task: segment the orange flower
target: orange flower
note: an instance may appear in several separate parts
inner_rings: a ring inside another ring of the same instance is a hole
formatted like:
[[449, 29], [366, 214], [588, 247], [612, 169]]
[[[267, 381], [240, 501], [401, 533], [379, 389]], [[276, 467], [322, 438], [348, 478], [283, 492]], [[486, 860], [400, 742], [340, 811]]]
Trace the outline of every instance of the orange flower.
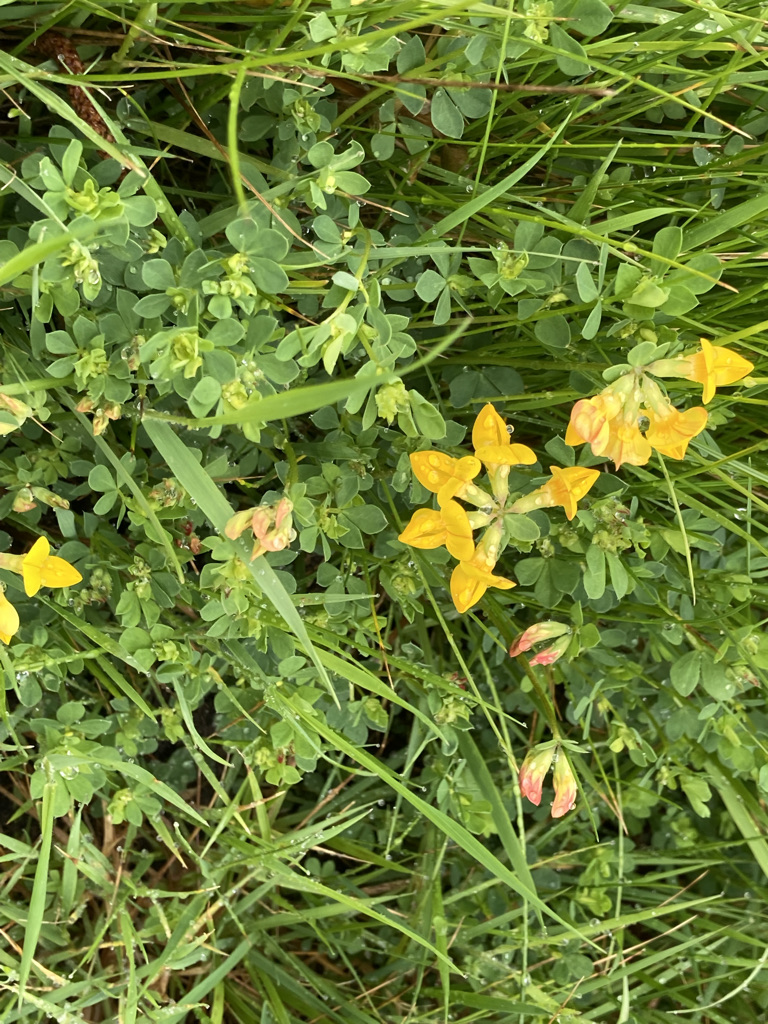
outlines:
[[601, 448], [607, 443], [611, 428], [610, 424], [621, 412], [621, 399], [611, 391], [606, 390], [591, 399], [583, 399], [575, 403], [572, 410], [564, 442], [572, 446], [583, 443], [590, 443], [596, 455], [595, 447]]
[[414, 474], [422, 485], [437, 495], [440, 506], [454, 497], [460, 497], [477, 504], [486, 504], [491, 498], [471, 482], [480, 471], [482, 463], [473, 456], [466, 456], [460, 459], [456, 459], [444, 453], [431, 451], [419, 451], [410, 455], [410, 461]]
[[580, 467], [568, 467], [564, 469], [550, 465], [552, 476], [549, 481], [529, 494], [517, 500], [512, 506], [511, 511], [518, 513], [526, 512], [539, 508], [562, 506], [568, 519], [572, 520], [576, 514], [578, 501], [584, 497], [599, 477], [599, 470]]
[[488, 403], [480, 411], [473, 426], [472, 441], [477, 458], [488, 467], [522, 465], [533, 465], [537, 460], [535, 453], [524, 444], [512, 444], [510, 435], [504, 420], [498, 414], [492, 404]]
[[21, 557], [21, 572], [27, 596], [34, 596], [42, 586], [61, 588], [76, 584], [82, 581], [82, 576], [72, 565], [62, 558], [50, 555], [50, 545], [46, 537], [39, 537], [27, 554]]
[[550, 743], [547, 747], [540, 749], [535, 748], [528, 753], [521, 767], [519, 774], [519, 783], [522, 795], [537, 807], [541, 803], [542, 789], [543, 780], [549, 770], [553, 760], [556, 748], [555, 743]]
[[703, 384], [702, 402], [707, 405], [714, 395], [716, 388], [733, 384], [743, 379], [754, 369], [754, 364], [727, 347], [715, 346], [705, 339], [700, 338], [702, 350], [686, 358], [691, 367], [688, 372], [682, 375], [686, 379]]
[[555, 763], [554, 774], [555, 800], [552, 805], [551, 813], [553, 818], [561, 817], [575, 806], [577, 791], [576, 780], [570, 765], [561, 749]]
[[450, 500], [440, 510], [420, 509], [416, 511], [398, 539], [403, 543], [419, 549], [432, 549], [445, 545], [451, 554], [458, 559], [472, 559], [474, 552], [474, 544], [472, 538], [472, 529], [466, 512], [456, 501]]

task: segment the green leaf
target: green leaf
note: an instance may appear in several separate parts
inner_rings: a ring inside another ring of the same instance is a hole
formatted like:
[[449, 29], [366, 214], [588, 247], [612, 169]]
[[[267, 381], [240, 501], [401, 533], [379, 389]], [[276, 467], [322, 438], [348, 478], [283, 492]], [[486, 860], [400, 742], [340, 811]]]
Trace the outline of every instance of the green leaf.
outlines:
[[[147, 420], [143, 426], [165, 463], [179, 482], [190, 495], [221, 537], [225, 537], [226, 524], [233, 514], [233, 510], [217, 487], [191, 452], [174, 433], [168, 424]], [[312, 659], [329, 691], [334, 693], [324, 667], [299, 615], [279, 578], [264, 557], [251, 562], [250, 552], [244, 541], [227, 540], [233, 551], [243, 562], [259, 587], [284, 620], [303, 648]]]
[[426, 269], [419, 277], [416, 282], [415, 289], [418, 296], [425, 302], [433, 302], [437, 297], [445, 288], [447, 284], [444, 278], [440, 274], [430, 269]]
[[605, 554], [603, 549], [592, 543], [586, 553], [586, 567], [583, 574], [583, 584], [588, 597], [593, 600], [599, 599], [604, 593], [606, 584], [605, 561]]
[[670, 679], [676, 691], [683, 696], [689, 696], [694, 690], [698, 684], [701, 671], [702, 655], [697, 651], [691, 651], [673, 662], [670, 672]]
[[560, 314], [552, 316], [537, 321], [534, 328], [535, 335], [539, 341], [551, 348], [557, 350], [563, 350], [569, 346], [571, 338], [570, 327], [565, 317]]
[[431, 120], [435, 129], [450, 138], [461, 139], [464, 129], [464, 118], [444, 88], [437, 88], [433, 96], [430, 113]]
[[[564, 53], [556, 54], [556, 63], [561, 72], [568, 77], [580, 77], [589, 73], [591, 69], [586, 57], [586, 53], [583, 47], [556, 23], [552, 23], [549, 27], [550, 40], [553, 46]], [[573, 59], [581, 56], [583, 60]]]
[[115, 481], [107, 467], [100, 465], [96, 465], [90, 472], [88, 476], [88, 481], [89, 487], [93, 490], [101, 492], [107, 492], [115, 490]]

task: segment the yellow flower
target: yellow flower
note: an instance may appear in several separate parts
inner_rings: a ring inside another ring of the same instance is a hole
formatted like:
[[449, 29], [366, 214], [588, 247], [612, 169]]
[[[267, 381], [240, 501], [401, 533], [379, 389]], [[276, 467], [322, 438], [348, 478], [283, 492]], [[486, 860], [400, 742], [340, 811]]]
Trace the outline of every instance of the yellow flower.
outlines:
[[72, 565], [62, 558], [50, 555], [50, 546], [48, 540], [44, 537], [40, 537], [34, 544], [30, 551], [22, 557], [21, 566], [21, 572], [27, 596], [35, 596], [42, 585], [54, 588], [66, 587], [82, 582], [82, 576]]
[[429, 451], [419, 451], [410, 455], [410, 460], [413, 471], [420, 483], [429, 490], [438, 495], [438, 501], [441, 505], [455, 497], [464, 497], [478, 490], [471, 482], [481, 469], [481, 462], [472, 456], [466, 456], [460, 459], [456, 459], [444, 453]]
[[0, 639], [4, 644], [9, 644], [12, 636], [18, 631], [20, 624], [19, 616], [16, 610], [7, 599], [4, 593], [0, 591]]
[[474, 544], [472, 538], [472, 529], [466, 512], [456, 501], [448, 500], [439, 511], [428, 509], [418, 509], [398, 538], [403, 543], [419, 549], [432, 549], [445, 545], [452, 556], [458, 559], [471, 559], [474, 553]]
[[478, 545], [472, 560], [459, 563], [451, 574], [451, 595], [457, 610], [463, 614], [476, 604], [489, 587], [497, 587], [501, 590], [509, 590], [516, 585], [511, 581], [494, 574], [492, 570], [496, 562], [488, 558]]
[[681, 412], [674, 407], [665, 396], [656, 382], [646, 378], [643, 383], [645, 414], [650, 422], [646, 432], [646, 439], [651, 446], [662, 454], [675, 459], [684, 458], [690, 440], [704, 430], [708, 417], [707, 410], [700, 406]]
[[690, 366], [689, 372], [682, 375], [686, 379], [703, 384], [702, 402], [707, 405], [713, 397], [716, 388], [733, 384], [743, 379], [753, 370], [754, 364], [727, 347], [715, 346], [705, 339], [701, 338], [701, 351], [686, 358]]
[[492, 468], [496, 466], [531, 465], [538, 461], [535, 453], [524, 444], [512, 444], [505, 422], [496, 411], [492, 404], [488, 403], [480, 411], [473, 426], [472, 441], [476, 456], [485, 465]]
[[690, 440], [704, 430], [708, 417], [707, 411], [702, 407], [695, 407], [681, 412], [670, 406], [667, 414], [661, 417], [653, 410], [646, 410], [651, 423], [646, 433], [646, 438], [653, 448], [662, 454], [674, 459], [684, 459]]
[[576, 514], [578, 501], [585, 496], [600, 475], [599, 470], [580, 467], [568, 467], [564, 469], [550, 465], [551, 478], [547, 483], [516, 501], [510, 510], [515, 513], [527, 512], [539, 508], [562, 506], [568, 519], [573, 519]]

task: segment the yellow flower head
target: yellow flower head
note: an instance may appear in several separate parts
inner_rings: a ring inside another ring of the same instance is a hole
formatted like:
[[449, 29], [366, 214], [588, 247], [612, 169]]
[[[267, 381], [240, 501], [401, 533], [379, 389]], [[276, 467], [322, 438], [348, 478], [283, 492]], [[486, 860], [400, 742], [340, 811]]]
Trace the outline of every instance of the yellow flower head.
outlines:
[[4, 644], [9, 644], [12, 636], [18, 631], [20, 624], [19, 616], [16, 610], [7, 599], [4, 593], [0, 591], [0, 639]]
[[503, 577], [494, 575], [492, 571], [495, 561], [487, 556], [480, 545], [471, 560], [461, 562], [454, 568], [450, 582], [451, 595], [458, 611], [463, 614], [479, 601], [490, 586], [500, 589], [510, 589], [517, 584]]
[[419, 451], [410, 455], [410, 460], [413, 471], [420, 483], [429, 490], [438, 495], [438, 501], [441, 505], [455, 497], [461, 497], [463, 492], [472, 486], [471, 482], [481, 469], [481, 462], [473, 456], [466, 456], [460, 459], [456, 459], [444, 453], [431, 451]]
[[485, 465], [491, 467], [496, 466], [531, 465], [538, 461], [535, 453], [524, 444], [512, 444], [505, 422], [496, 411], [492, 404], [488, 403], [482, 408], [475, 421], [472, 434], [472, 441], [476, 456]]
[[27, 596], [34, 596], [42, 586], [57, 588], [67, 587], [82, 582], [82, 576], [72, 565], [62, 558], [50, 555], [50, 546], [48, 540], [44, 537], [40, 537], [34, 544], [30, 551], [22, 558], [21, 569], [25, 590]]
[[689, 357], [690, 371], [684, 375], [686, 379], [703, 384], [702, 402], [707, 405], [714, 396], [716, 388], [736, 383], [748, 375], [754, 369], [754, 364], [727, 347], [715, 346], [705, 339], [701, 338], [701, 350]]
[[458, 559], [471, 559], [474, 553], [474, 544], [472, 538], [472, 529], [466, 512], [456, 501], [448, 500], [439, 511], [429, 509], [418, 509], [398, 538], [403, 543], [419, 549], [432, 549], [445, 545], [452, 556]]
[[578, 501], [585, 496], [600, 475], [599, 470], [580, 467], [561, 468], [550, 465], [551, 478], [547, 483], [515, 502], [510, 511], [519, 513], [547, 507], [562, 506], [569, 521], [576, 515]]

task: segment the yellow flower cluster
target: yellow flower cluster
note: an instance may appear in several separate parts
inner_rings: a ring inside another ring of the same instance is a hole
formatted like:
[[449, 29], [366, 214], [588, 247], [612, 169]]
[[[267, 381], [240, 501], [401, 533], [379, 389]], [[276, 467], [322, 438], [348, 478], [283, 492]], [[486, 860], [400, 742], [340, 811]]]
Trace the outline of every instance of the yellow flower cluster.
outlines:
[[644, 367], [638, 367], [616, 379], [594, 398], [581, 400], [574, 405], [565, 439], [569, 445], [589, 444], [594, 455], [610, 458], [618, 468], [625, 463], [637, 466], [646, 465], [654, 450], [673, 459], [683, 459], [691, 439], [703, 431], [709, 415], [702, 405], [682, 412], [676, 409], [648, 373], [661, 377], [678, 377], [703, 384], [703, 401], [705, 405], [711, 401], [716, 388], [738, 382], [751, 372], [753, 364], [728, 348], [713, 345], [702, 337], [700, 350], [683, 357], [657, 360]]
[[[420, 451], [410, 455], [413, 472], [422, 485], [437, 495], [438, 509], [418, 509], [398, 538], [401, 542], [420, 549], [433, 549], [444, 545], [458, 562], [451, 575], [450, 590], [455, 606], [460, 613], [466, 612], [481, 599], [488, 588], [510, 589], [514, 582], [493, 572], [504, 544], [504, 517], [541, 508], [562, 506], [570, 520], [576, 513], [578, 500], [584, 497], [600, 474], [597, 470], [574, 467], [566, 468], [550, 467], [552, 477], [543, 486], [510, 502], [509, 477], [511, 467], [537, 463], [536, 453], [523, 444], [513, 444], [505, 422], [489, 402], [478, 414], [472, 432], [474, 455], [457, 459], [440, 452]], [[474, 481], [484, 466], [488, 476], [490, 492], [476, 485]], [[473, 530], [485, 528], [478, 545], [474, 543]], [[458, 501], [473, 505], [477, 511], [467, 511]]]
[[[50, 545], [46, 537], [40, 537], [33, 545], [29, 552], [24, 555], [0, 554], [0, 567], [22, 576], [25, 591], [28, 597], [36, 595], [42, 586], [61, 588], [74, 585], [82, 581], [82, 575], [65, 559], [50, 554]], [[0, 592], [0, 640], [7, 644], [19, 628], [20, 622], [18, 613], [5, 596], [4, 592]]]

